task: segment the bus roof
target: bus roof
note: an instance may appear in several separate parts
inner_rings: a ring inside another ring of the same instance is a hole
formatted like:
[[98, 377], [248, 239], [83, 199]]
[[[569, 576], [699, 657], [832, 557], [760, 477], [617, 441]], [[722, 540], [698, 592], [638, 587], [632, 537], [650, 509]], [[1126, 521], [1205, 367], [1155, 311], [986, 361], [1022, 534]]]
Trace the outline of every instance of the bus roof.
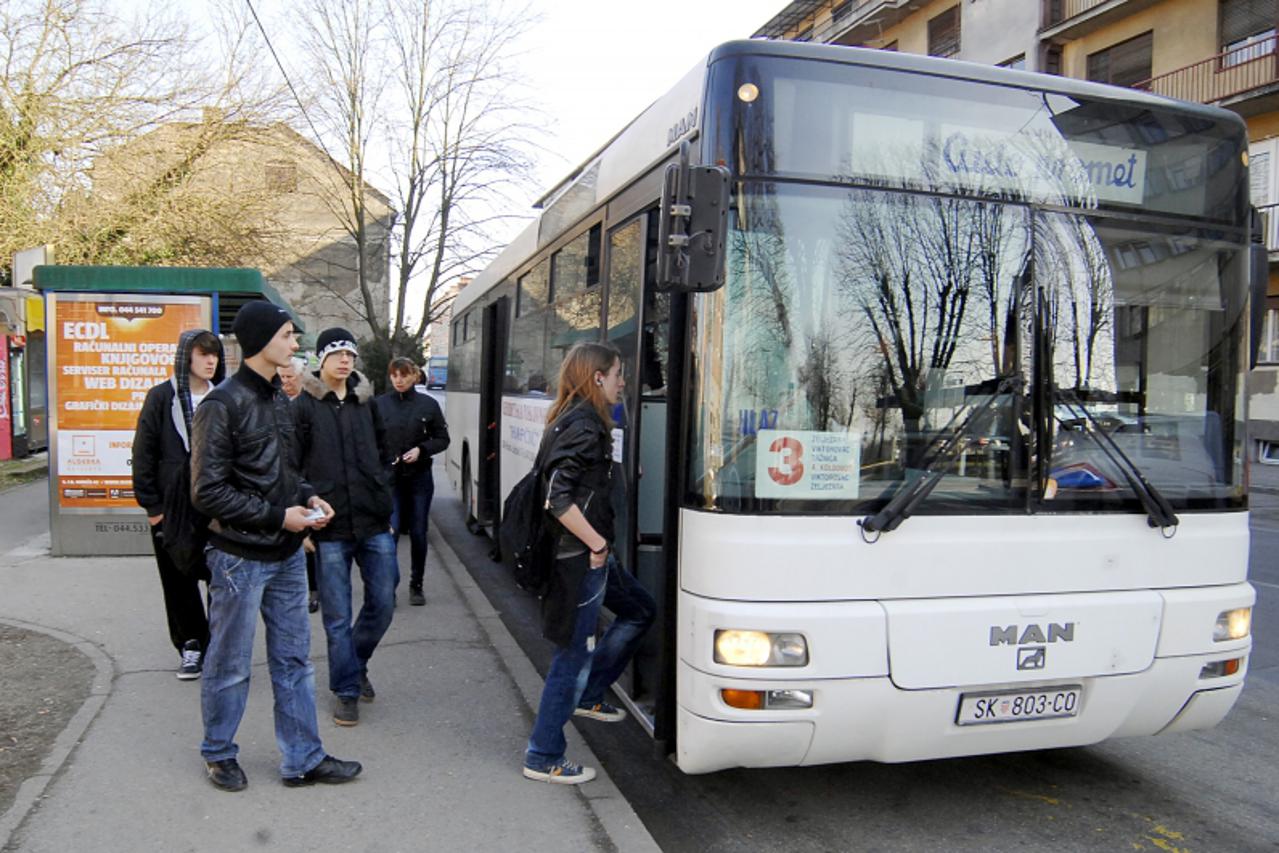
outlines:
[[[700, 127], [706, 69], [720, 59], [744, 56], [768, 56], [865, 66], [1046, 92], [1095, 100], [1109, 100], [1167, 110], [1171, 108], [1216, 123], [1234, 123], [1241, 134], [1247, 127], [1238, 115], [1226, 109], [1177, 100], [1134, 89], [990, 65], [883, 50], [777, 40], [753, 39], [724, 42], [696, 64], [672, 89], [649, 106], [538, 201], [542, 210], [457, 297], [453, 310], [455, 316], [513, 272], [544, 245], [563, 235], [584, 216], [627, 186], [633, 180], [673, 154], [682, 140], [694, 138]], [[686, 131], [670, 133], [691, 111], [692, 119]]]

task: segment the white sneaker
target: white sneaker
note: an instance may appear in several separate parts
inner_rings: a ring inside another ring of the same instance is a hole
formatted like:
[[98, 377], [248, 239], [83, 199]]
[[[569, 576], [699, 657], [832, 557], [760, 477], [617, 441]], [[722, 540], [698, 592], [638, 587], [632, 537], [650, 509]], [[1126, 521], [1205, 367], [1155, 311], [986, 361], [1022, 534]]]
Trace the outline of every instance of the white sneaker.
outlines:
[[591, 781], [595, 778], [596, 772], [593, 768], [581, 766], [569, 761], [565, 756], [541, 771], [527, 766], [522, 769], [524, 777], [532, 780], [543, 781], [554, 784], [576, 785]]
[[590, 705], [578, 705], [574, 711], [574, 716], [584, 717], [605, 722], [618, 722], [624, 720], [627, 715], [625, 711], [603, 702]]

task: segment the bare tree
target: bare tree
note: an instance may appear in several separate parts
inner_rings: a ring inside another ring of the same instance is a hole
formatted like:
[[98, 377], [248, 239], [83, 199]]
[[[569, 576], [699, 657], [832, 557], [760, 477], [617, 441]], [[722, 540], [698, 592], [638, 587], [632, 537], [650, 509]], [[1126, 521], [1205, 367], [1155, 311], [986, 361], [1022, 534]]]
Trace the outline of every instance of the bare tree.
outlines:
[[193, 65], [192, 36], [177, 20], [149, 11], [125, 20], [104, 0], [19, 0], [0, 5], [0, 252], [7, 256], [20, 247], [56, 240], [56, 213], [68, 194], [85, 187], [90, 164], [103, 151], [190, 110], [205, 98], [204, 77]]
[[[322, 147], [345, 168], [334, 169], [332, 189], [323, 199], [354, 244], [356, 267], [353, 271], [358, 288], [361, 312], [377, 341], [386, 341], [390, 337], [372, 281], [377, 277], [370, 268], [384, 247], [372, 245], [368, 193], [370, 160], [375, 134], [379, 131], [378, 109], [387, 74], [383, 63], [385, 8], [379, 0], [309, 0], [305, 7], [302, 41], [315, 74], [310, 75], [313, 99], [308, 106]], [[325, 142], [334, 143], [335, 150], [330, 150]]]
[[440, 298], [447, 282], [477, 270], [491, 257], [491, 227], [510, 217], [501, 211], [507, 201], [504, 190], [532, 173], [529, 141], [538, 133], [526, 118], [530, 110], [517, 97], [514, 45], [535, 19], [525, 7], [481, 0], [432, 0], [388, 0], [392, 39], [401, 72], [397, 79], [400, 99], [407, 105], [403, 145], [393, 154], [401, 216], [397, 230], [396, 328], [407, 324], [410, 291], [417, 282], [423, 293], [414, 339], [421, 341], [429, 325], [446, 307]]
[[[341, 218], [362, 259], [356, 273], [366, 317], [377, 342], [391, 353], [418, 353], [429, 324], [442, 313], [442, 295], [449, 283], [482, 267], [492, 253], [491, 227], [510, 216], [502, 212], [505, 188], [531, 171], [527, 110], [512, 93], [518, 90], [512, 47], [533, 19], [525, 9], [505, 6], [498, 0], [309, 0], [305, 44], [318, 70], [314, 107], [323, 138], [336, 140], [332, 154], [346, 169], [340, 196], [330, 206]], [[398, 214], [389, 238], [394, 252], [393, 314], [385, 321], [368, 264], [377, 247], [371, 246], [366, 194], [375, 161], [392, 177]]]

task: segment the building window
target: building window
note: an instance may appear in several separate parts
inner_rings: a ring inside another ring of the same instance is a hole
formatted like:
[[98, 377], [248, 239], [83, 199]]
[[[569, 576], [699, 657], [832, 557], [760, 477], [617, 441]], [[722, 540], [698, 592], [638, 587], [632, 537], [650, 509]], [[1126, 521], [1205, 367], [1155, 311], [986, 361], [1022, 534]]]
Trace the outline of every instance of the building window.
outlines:
[[1232, 67], [1274, 53], [1276, 42], [1276, 22], [1279, 17], [1279, 0], [1222, 0], [1219, 7], [1219, 40], [1221, 53], [1227, 54], [1221, 60], [1221, 67]]
[[1087, 79], [1091, 81], [1130, 87], [1148, 80], [1152, 77], [1152, 58], [1153, 32], [1147, 32], [1133, 38], [1087, 56]]
[[960, 28], [961, 6], [954, 6], [928, 21], [928, 52], [930, 56], [949, 57], [957, 55], [960, 51]]
[[[1273, 364], [1279, 363], [1279, 310], [1274, 307], [1268, 307], [1258, 348], [1258, 363]], [[1272, 306], [1278, 299], [1269, 299], [1268, 301]]]
[[843, 2], [839, 2], [834, 5], [832, 9], [831, 16], [833, 20], [838, 21], [846, 16], [852, 10], [853, 4], [852, 0], [843, 0]]
[[1258, 442], [1258, 463], [1269, 465], [1279, 465], [1279, 442], [1262, 440]]
[[297, 188], [297, 178], [296, 167], [293, 163], [285, 162], [273, 162], [265, 165], [264, 169], [265, 185], [269, 192], [282, 194], [295, 192]]
[[1017, 70], [1024, 70], [1026, 66], [1026, 57], [1024, 53], [999, 63], [999, 67], [1009, 68]]

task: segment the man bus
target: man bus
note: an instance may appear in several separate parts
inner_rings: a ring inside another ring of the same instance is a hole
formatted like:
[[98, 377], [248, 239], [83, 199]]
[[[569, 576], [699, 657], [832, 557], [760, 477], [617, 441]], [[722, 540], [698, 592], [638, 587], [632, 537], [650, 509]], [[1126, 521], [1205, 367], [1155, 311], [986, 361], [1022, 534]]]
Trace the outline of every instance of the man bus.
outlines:
[[[1111, 737], [1213, 727], [1241, 694], [1251, 643], [1245, 445], [1250, 236], [1245, 125], [1231, 112], [1080, 81], [896, 53], [755, 40], [722, 45], [542, 201], [542, 213], [456, 300], [448, 409], [461, 437], [448, 451], [448, 471], [476, 528], [494, 525], [504, 494], [531, 465], [562, 354], [577, 340], [612, 340], [626, 355], [628, 400], [614, 446], [627, 485], [614, 552], [659, 602], [659, 623], [622, 686], [622, 699], [688, 772], [857, 760], [899, 761], [1089, 744]], [[726, 234], [717, 232], [716, 175], [726, 187]], [[692, 165], [672, 166], [684, 146]]]

